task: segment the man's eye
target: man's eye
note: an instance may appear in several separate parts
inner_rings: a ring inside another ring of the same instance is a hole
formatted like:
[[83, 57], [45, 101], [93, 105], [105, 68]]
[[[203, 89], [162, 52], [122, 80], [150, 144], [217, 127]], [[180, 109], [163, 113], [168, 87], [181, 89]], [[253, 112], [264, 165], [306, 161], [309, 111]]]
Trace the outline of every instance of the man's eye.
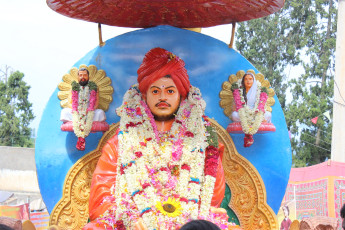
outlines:
[[173, 94], [174, 92], [174, 90], [169, 89], [168, 92], [169, 94]]
[[153, 94], [157, 94], [158, 92], [158, 90], [153, 90], [152, 92]]

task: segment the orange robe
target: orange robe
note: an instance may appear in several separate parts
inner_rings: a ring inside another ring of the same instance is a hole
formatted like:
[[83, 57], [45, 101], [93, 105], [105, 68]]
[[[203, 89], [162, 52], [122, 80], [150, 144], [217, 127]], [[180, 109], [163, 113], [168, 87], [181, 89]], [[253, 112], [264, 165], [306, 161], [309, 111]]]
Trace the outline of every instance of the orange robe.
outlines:
[[[117, 169], [118, 147], [118, 133], [106, 143], [102, 150], [102, 154], [99, 160], [93, 175], [90, 192], [89, 209], [90, 223], [83, 228], [84, 230], [91, 229], [104, 229], [104, 226], [98, 228], [93, 221], [98, 217], [108, 210], [112, 205], [111, 201], [105, 200], [104, 202], [104, 197], [111, 197], [111, 187], [115, 184], [116, 180]], [[219, 145], [220, 157], [218, 161], [218, 165], [216, 181], [211, 206], [215, 207], [219, 207], [221, 203], [224, 196], [225, 190], [225, 179], [221, 159], [225, 147], [221, 144]]]

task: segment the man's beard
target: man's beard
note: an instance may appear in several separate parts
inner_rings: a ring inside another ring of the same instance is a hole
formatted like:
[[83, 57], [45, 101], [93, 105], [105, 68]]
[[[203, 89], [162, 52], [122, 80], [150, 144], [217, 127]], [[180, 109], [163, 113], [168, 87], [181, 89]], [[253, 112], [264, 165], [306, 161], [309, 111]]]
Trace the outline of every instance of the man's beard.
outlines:
[[79, 81], [80, 86], [86, 86], [88, 84], [88, 80], [83, 80]]
[[179, 106], [175, 111], [170, 114], [164, 115], [159, 115], [153, 114], [155, 120], [158, 121], [168, 121], [174, 119], [179, 109]]
[[171, 120], [175, 118], [175, 113], [176, 115], [175, 111], [174, 113], [166, 115], [164, 115], [160, 116], [152, 114], [154, 115], [154, 119], [157, 121], [167, 121]]

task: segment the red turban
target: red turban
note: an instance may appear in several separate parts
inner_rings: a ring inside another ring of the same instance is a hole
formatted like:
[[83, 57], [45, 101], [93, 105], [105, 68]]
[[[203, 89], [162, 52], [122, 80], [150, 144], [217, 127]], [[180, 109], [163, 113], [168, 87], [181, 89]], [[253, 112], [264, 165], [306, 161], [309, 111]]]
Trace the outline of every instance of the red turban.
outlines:
[[138, 75], [139, 90], [144, 94], [147, 92], [149, 86], [154, 82], [165, 76], [169, 75], [174, 82], [182, 98], [186, 98], [188, 94], [190, 87], [189, 77], [188, 76], [184, 61], [170, 52], [164, 49], [160, 48], [154, 48], [146, 53], [142, 63], [137, 71]]

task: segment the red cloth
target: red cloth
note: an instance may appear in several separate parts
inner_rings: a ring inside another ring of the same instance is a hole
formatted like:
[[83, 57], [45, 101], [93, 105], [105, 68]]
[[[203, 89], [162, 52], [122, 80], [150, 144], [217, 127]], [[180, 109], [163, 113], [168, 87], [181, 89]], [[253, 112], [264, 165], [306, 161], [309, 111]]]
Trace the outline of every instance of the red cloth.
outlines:
[[290, 226], [292, 222], [288, 217], [287, 221], [285, 218], [281, 223], [281, 225], [280, 229], [283, 230], [289, 230], [290, 228]]
[[170, 75], [183, 99], [187, 97], [190, 87], [189, 77], [188, 76], [184, 61], [170, 52], [164, 49], [160, 48], [154, 48], [146, 53], [142, 63], [137, 71], [138, 75], [139, 91], [144, 94], [147, 92], [149, 86], [154, 82], [167, 75]]
[[[110, 188], [115, 184], [116, 180], [116, 170], [117, 166], [118, 150], [118, 136], [117, 133], [114, 137], [109, 140], [103, 148], [101, 156], [94, 172], [91, 185], [89, 205], [89, 210], [90, 220], [93, 221], [102, 214], [110, 208], [112, 204], [109, 200], [103, 202], [105, 197], [111, 197]], [[224, 173], [221, 161], [221, 158], [217, 159], [219, 161], [215, 186], [211, 204], [214, 207], [219, 207], [223, 199], [225, 192], [225, 180]], [[95, 222], [91, 222], [83, 228], [84, 230], [89, 229], [97, 229], [97, 226]], [[222, 156], [224, 149], [224, 145], [220, 144], [219, 148], [220, 156]]]

